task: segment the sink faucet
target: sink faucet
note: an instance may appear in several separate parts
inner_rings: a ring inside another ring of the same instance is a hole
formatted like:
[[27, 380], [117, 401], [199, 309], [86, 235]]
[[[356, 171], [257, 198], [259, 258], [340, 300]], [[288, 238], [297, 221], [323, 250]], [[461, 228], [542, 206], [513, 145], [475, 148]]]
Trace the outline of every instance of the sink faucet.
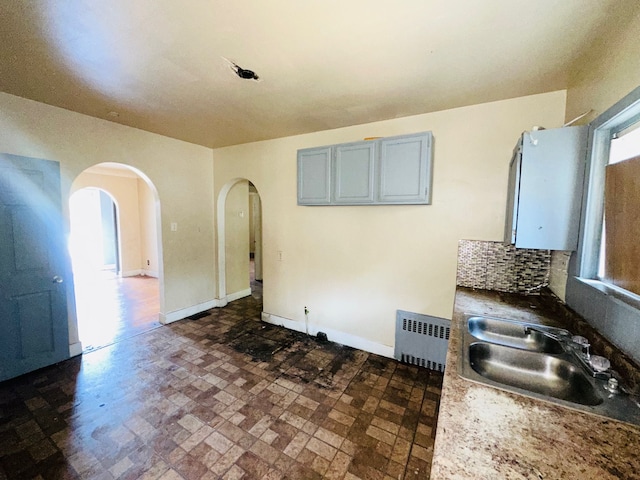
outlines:
[[529, 325], [524, 325], [524, 334], [527, 335], [531, 334], [532, 332], [536, 332], [559, 342], [564, 342], [565, 339], [556, 334], [555, 334], [544, 329]]
[[572, 337], [568, 335], [564, 337], [541, 328], [530, 325], [524, 325], [524, 334], [527, 335], [536, 332], [557, 341], [566, 346], [572, 347], [568, 349], [580, 362], [587, 370], [590, 375], [597, 378], [607, 379], [611, 378], [610, 367], [609, 361], [605, 357], [592, 356], [589, 351], [590, 343], [586, 338], [579, 336]]

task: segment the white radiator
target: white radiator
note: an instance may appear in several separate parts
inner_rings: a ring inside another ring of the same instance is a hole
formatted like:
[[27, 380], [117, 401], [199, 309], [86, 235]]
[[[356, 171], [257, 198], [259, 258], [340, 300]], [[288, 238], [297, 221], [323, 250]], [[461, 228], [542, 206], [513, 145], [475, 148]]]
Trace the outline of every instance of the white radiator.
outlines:
[[442, 372], [444, 371], [450, 331], [450, 320], [399, 310], [396, 316], [396, 332], [394, 357], [401, 362], [415, 365]]

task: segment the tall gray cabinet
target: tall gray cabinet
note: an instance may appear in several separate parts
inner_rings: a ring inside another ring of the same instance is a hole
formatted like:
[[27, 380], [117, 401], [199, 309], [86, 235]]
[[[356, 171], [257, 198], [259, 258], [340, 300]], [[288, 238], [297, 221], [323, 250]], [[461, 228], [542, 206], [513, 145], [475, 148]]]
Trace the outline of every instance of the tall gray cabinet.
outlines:
[[298, 205], [372, 205], [395, 204], [429, 204], [431, 200], [432, 144], [432, 132], [422, 133], [298, 150]]
[[505, 232], [504, 242], [520, 248], [559, 250], [575, 250], [577, 246], [586, 158], [588, 126], [578, 126], [524, 132], [516, 145], [510, 165]]

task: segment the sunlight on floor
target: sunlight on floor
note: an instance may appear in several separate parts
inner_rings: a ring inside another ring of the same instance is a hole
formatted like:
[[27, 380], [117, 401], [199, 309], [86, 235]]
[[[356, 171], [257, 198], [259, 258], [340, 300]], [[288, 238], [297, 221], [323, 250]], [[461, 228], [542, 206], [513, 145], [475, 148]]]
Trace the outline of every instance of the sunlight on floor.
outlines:
[[79, 335], [85, 350], [94, 348], [98, 346], [113, 343], [118, 332], [119, 320], [123, 313], [122, 306], [118, 301], [118, 279], [112, 271], [85, 270], [75, 273], [76, 301]]
[[84, 351], [92, 350], [138, 334], [160, 326], [159, 319], [159, 303], [158, 278], [139, 276], [122, 278], [108, 271], [84, 271], [76, 274], [76, 297], [79, 332]]

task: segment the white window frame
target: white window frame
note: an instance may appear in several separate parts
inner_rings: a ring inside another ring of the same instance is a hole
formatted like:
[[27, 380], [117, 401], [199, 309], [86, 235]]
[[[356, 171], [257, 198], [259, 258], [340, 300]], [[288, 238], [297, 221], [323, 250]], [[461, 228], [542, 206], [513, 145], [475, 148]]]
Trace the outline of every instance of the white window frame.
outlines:
[[[640, 86], [598, 117], [590, 124], [587, 169], [583, 206], [581, 231], [577, 259], [577, 276], [582, 279], [593, 280], [598, 280], [598, 269], [601, 244], [604, 209], [605, 169], [609, 161], [610, 142], [614, 134], [624, 130], [634, 123], [640, 122]], [[607, 287], [618, 288], [611, 284], [603, 282]]]
[[567, 304], [612, 343], [640, 365], [640, 350], [636, 347], [640, 341], [640, 296], [611, 284], [597, 279], [604, 206], [605, 169], [609, 159], [610, 140], [613, 134], [640, 119], [640, 86], [590, 123], [588, 152], [579, 244], [578, 249], [571, 258], [565, 298]]

